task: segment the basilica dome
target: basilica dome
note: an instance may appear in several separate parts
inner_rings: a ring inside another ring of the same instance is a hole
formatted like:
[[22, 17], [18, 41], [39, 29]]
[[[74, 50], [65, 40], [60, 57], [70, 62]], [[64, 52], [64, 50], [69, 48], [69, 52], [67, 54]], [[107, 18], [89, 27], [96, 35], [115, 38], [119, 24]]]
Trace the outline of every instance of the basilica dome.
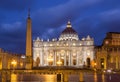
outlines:
[[66, 27], [64, 30], [63, 30], [61, 34], [59, 39], [60, 41], [63, 40], [79, 40], [77, 32], [73, 29], [71, 24], [69, 20]]

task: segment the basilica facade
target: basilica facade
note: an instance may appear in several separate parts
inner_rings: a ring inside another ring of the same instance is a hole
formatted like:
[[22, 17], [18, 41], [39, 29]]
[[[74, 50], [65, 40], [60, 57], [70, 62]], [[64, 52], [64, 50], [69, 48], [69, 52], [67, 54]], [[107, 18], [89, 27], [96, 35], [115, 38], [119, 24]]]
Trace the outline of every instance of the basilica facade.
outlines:
[[92, 67], [92, 63], [94, 62], [94, 42], [93, 37], [92, 39], [89, 35], [85, 38], [79, 39], [78, 33], [73, 29], [71, 24], [69, 20], [66, 27], [63, 31], [58, 39], [53, 39], [50, 41], [51, 40], [44, 41], [38, 37], [37, 38], [36, 40], [33, 40], [33, 67], [50, 66], [66, 66], [81, 67], [85, 66]]

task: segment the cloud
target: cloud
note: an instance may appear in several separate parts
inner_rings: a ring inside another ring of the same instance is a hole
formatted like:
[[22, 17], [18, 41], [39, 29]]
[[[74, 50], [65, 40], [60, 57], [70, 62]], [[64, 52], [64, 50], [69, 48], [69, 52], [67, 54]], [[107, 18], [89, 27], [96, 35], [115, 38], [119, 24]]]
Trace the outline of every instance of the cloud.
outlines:
[[118, 9], [114, 9], [110, 10], [100, 13], [100, 19], [103, 21], [107, 21], [105, 22], [110, 21], [119, 20], [120, 18], [119, 14], [120, 16], [120, 8]]
[[8, 51], [13, 52], [13, 51], [17, 53], [24, 53], [25, 51], [25, 45], [24, 47], [25, 43], [25, 28], [22, 27], [24, 27], [22, 22], [15, 22], [11, 24], [7, 23], [7, 24], [4, 23], [0, 25], [0, 47], [3, 48]]
[[1, 0], [0, 3], [0, 9], [6, 10], [10, 11], [8, 10], [13, 10], [18, 11], [22, 10], [26, 8], [30, 8], [28, 7], [32, 5], [31, 4], [35, 3], [34, 2], [33, 0]]
[[22, 23], [20, 22], [16, 22], [12, 24], [2, 24], [1, 26], [3, 30], [10, 31], [15, 31], [19, 29], [22, 25]]
[[[60, 26], [64, 26], [64, 28], [62, 30], [66, 28], [66, 24], [69, 19], [73, 22], [72, 23], [77, 19], [80, 18], [80, 14], [82, 14], [85, 10], [83, 9], [86, 9], [97, 3], [101, 1], [102, 0], [83, 0], [85, 1], [77, 0], [69, 0], [69, 1], [63, 4], [60, 4], [56, 6], [47, 8], [41, 8], [33, 13], [32, 13], [31, 17], [32, 15], [33, 27], [34, 35], [33, 37], [40, 35], [42, 39], [43, 38], [46, 38], [44, 37], [49, 38], [55, 36], [56, 35], [52, 34], [48, 33], [50, 29], [54, 29], [56, 31], [57, 31], [56, 29], [62, 27]], [[50, 35], [54, 35], [52, 36]]]
[[33, 20], [38, 23], [39, 22], [41, 26], [50, 27], [55, 27], [60, 25], [64, 23], [65, 25], [65, 21], [66, 23], [68, 19], [72, 19], [72, 20], [77, 18], [80, 14], [81, 11], [84, 11], [82, 10], [90, 5], [92, 5], [99, 1], [100, 0], [85, 0], [81, 2], [80, 0], [70, 0], [70, 1], [64, 4], [61, 4], [57, 6], [49, 8], [41, 8], [33, 14]]

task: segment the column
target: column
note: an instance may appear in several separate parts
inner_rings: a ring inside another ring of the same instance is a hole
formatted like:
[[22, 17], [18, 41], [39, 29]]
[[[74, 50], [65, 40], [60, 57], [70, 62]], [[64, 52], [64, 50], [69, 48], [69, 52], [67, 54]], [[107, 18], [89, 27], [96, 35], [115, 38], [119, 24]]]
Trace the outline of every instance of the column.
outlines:
[[67, 52], [67, 50], [64, 55], [64, 66], [66, 66], [66, 62]]
[[60, 62], [60, 55], [62, 54], [59, 54], [59, 59], [58, 59]]
[[73, 52], [71, 50], [70, 54], [70, 58], [71, 62], [70, 61], [71, 64], [69, 65], [73, 66], [73, 59], [72, 55], [73, 57]]
[[118, 57], [116, 57], [116, 69], [118, 69]]
[[79, 57], [77, 51], [76, 54], [76, 61], [77, 59], [76, 63], [77, 67], [79, 64], [78, 63]]
[[53, 66], [55, 66], [55, 51], [53, 49]]
[[48, 53], [46, 55], [46, 65], [48, 65], [48, 58], [49, 50]]
[[43, 62], [42, 64], [43, 61], [42, 50], [40, 50], [40, 65], [43, 66]]
[[69, 57], [69, 65], [68, 63], [69, 67], [71, 65], [70, 56], [70, 50], [68, 55]]
[[54, 58], [53, 65], [56, 66], [56, 51], [54, 49], [54, 55], [53, 56]]
[[55, 51], [55, 67], [56, 65], [56, 54], [57, 56], [56, 52], [58, 51]]
[[58, 51], [56, 51], [56, 65], [58, 60], [59, 60]]

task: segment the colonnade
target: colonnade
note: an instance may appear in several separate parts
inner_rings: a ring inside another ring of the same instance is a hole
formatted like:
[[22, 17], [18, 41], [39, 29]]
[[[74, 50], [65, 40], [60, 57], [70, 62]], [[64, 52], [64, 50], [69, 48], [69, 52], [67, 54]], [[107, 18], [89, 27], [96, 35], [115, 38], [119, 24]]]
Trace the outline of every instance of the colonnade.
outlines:
[[[49, 50], [47, 51], [48, 50], [44, 51], [41, 53], [40, 54], [40, 65], [38, 66], [46, 66], [44, 65], [50, 66], [48, 65], [57, 66], [59, 64], [63, 65], [64, 66], [79, 66], [79, 64], [80, 64], [78, 60], [79, 60], [79, 55], [81, 54], [77, 52], [79, 51], [74, 52], [76, 51], [73, 52], [72, 50], [62, 50], [64, 51], [60, 50]], [[51, 64], [48, 63], [52, 62], [51, 63]]]

